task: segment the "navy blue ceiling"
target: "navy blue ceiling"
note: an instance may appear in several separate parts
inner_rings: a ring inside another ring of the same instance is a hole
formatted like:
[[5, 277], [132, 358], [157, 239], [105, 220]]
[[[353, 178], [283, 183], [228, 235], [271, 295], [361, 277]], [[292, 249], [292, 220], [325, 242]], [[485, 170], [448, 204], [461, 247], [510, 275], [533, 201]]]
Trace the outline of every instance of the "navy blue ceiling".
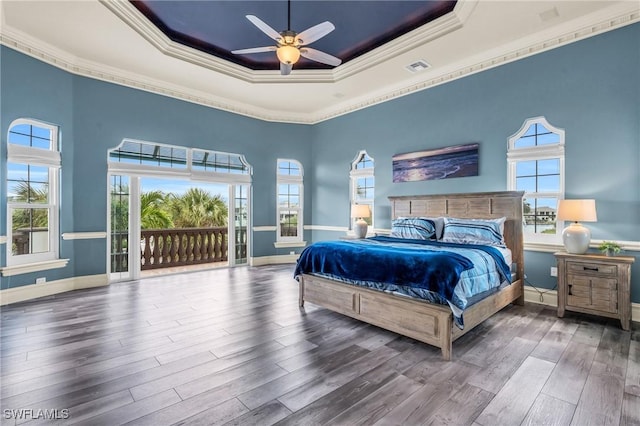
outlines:
[[[287, 30], [287, 1], [220, 1], [141, 0], [130, 2], [173, 41], [255, 70], [278, 70], [278, 61], [274, 52], [240, 55], [231, 54], [231, 50], [276, 45], [271, 39], [246, 19], [245, 15], [255, 15], [277, 31]], [[456, 1], [433, 0], [429, 1], [323, 1], [295, 0], [291, 2], [291, 29], [298, 33], [323, 21], [331, 21], [337, 29], [309, 46], [338, 57], [345, 63], [378, 47], [453, 10]], [[299, 69], [313, 69], [332, 68], [327, 65], [301, 58], [294, 68]]]

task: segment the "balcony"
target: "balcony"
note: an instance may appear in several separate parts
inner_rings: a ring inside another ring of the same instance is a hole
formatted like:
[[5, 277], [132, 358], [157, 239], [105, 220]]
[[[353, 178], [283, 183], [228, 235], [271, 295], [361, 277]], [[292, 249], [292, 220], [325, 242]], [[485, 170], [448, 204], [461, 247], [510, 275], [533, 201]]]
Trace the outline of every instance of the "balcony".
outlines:
[[212, 228], [159, 229], [141, 231], [141, 271], [147, 270], [220, 262], [228, 262], [228, 227], [214, 227]]
[[[228, 227], [214, 227], [210, 228], [189, 228], [141, 230], [140, 251], [140, 271], [156, 271], [162, 273], [182, 272], [197, 269], [194, 265], [198, 265], [203, 268], [219, 265], [226, 266], [228, 261]], [[111, 272], [123, 272], [128, 270], [128, 232], [112, 232], [111, 237], [112, 251], [111, 249]], [[246, 257], [246, 244], [238, 246], [236, 257], [241, 256]]]

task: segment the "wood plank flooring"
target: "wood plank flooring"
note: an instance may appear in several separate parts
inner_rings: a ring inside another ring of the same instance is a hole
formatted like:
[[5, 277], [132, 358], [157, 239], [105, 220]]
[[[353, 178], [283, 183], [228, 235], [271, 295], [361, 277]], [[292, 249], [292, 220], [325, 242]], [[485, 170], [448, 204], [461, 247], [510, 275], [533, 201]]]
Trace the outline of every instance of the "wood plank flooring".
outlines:
[[438, 349], [308, 304], [302, 312], [298, 307], [297, 283], [292, 279], [293, 265], [229, 268], [146, 279], [57, 295], [1, 308], [1, 371], [0, 400], [3, 425], [26, 424], [143, 425], [420, 425], [640, 425], [640, 324], [633, 323], [631, 332], [623, 332], [616, 321], [572, 313], [558, 320], [555, 310], [541, 305], [509, 306], [453, 344], [453, 362], [443, 362]]

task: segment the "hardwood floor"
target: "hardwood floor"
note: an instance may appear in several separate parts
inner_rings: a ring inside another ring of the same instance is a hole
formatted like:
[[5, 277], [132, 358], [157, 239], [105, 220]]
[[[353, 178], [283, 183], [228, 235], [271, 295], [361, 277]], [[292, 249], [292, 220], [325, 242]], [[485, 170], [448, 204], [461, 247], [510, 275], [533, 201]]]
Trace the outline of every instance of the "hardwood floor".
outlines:
[[292, 278], [293, 265], [252, 268], [216, 269], [66, 293], [29, 302], [1, 307], [1, 391], [2, 424], [168, 425], [172, 424], [321, 425], [444, 425], [640, 425], [640, 325], [633, 322], [631, 332], [622, 331], [617, 322], [572, 313], [558, 320], [554, 309], [533, 304], [508, 307], [454, 343], [452, 362], [442, 362], [440, 350], [308, 304], [302, 312], [297, 305], [297, 284]]

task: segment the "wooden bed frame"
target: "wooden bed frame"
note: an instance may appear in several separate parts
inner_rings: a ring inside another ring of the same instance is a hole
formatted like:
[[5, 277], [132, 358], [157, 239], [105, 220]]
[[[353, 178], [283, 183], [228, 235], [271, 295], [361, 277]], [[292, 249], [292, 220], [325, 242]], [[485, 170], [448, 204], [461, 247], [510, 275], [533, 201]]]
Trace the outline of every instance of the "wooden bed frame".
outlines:
[[466, 309], [464, 313], [464, 331], [453, 325], [453, 315], [449, 306], [432, 304], [419, 300], [346, 284], [341, 282], [306, 274], [300, 277], [299, 303], [301, 308], [306, 301], [437, 347], [441, 348], [443, 359], [450, 360], [452, 355], [452, 342], [460, 337], [491, 316], [511, 303], [524, 304], [523, 278], [524, 274], [522, 215], [522, 192], [506, 191], [496, 192], [407, 196], [390, 196], [392, 218], [413, 216], [475, 218], [493, 218], [506, 217], [504, 228], [505, 242], [512, 252], [512, 262], [516, 264], [516, 273], [513, 283]]

